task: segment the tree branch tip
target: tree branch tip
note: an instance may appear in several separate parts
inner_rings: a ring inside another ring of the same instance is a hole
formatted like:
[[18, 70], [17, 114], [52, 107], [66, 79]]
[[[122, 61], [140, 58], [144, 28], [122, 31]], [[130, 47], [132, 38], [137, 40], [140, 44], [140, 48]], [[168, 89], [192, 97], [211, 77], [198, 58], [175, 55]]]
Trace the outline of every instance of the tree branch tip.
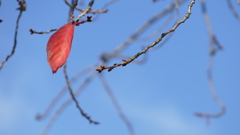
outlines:
[[26, 10], [26, 2], [23, 0], [17, 0], [17, 1], [20, 6], [21, 7], [17, 8], [17, 10], [24, 11]]

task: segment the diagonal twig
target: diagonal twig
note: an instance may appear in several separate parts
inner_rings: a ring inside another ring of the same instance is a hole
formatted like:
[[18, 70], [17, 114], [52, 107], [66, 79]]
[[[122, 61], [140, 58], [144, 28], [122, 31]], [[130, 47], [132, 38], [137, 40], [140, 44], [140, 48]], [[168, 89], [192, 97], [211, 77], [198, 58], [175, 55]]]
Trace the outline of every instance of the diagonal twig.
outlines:
[[[42, 135], [46, 135], [51, 128], [54, 123], [59, 116], [66, 108], [67, 107], [71, 104], [73, 100], [71, 99], [73, 98], [70, 98], [62, 104], [57, 110], [51, 118], [48, 123], [44, 130], [43, 129]], [[74, 94], [76, 96], [78, 96], [86, 86], [87, 85], [91, 82], [92, 79], [96, 76], [96, 72], [94, 70], [81, 84], [77, 90]]]
[[66, 64], [64, 64], [64, 73], [67, 84], [68, 89], [71, 95], [73, 101], [75, 102], [76, 106], [82, 115], [84, 117], [91, 123], [96, 124], [100, 124], [98, 122], [94, 121], [89, 117], [91, 116], [89, 116], [85, 113], [84, 112], [79, 105], [79, 104], [76, 98], [75, 97], [75, 96], [72, 89], [70, 85], [70, 80], [69, 82], [68, 75], [66, 69], [67, 65], [66, 67]]
[[[62, 89], [57, 95], [51, 102], [47, 108], [44, 112], [43, 114], [37, 114], [36, 117], [37, 120], [41, 120], [47, 117], [52, 110], [56, 104], [63, 96], [67, 90], [68, 88], [67, 84], [66, 87], [65, 85]], [[96, 66], [89, 66], [87, 67], [82, 70], [69, 80], [71, 85], [72, 84], [74, 83], [81, 77], [86, 73], [93, 69]]]
[[19, 10], [20, 10], [19, 14], [17, 18], [15, 32], [14, 39], [14, 43], [11, 53], [8, 55], [7, 56], [5, 59], [6, 60], [3, 60], [0, 64], [0, 70], [1, 70], [5, 62], [9, 60], [8, 59], [14, 55], [17, 44], [17, 37], [18, 33], [19, 21], [22, 15], [22, 12], [26, 10], [26, 4], [24, 0], [20, 1], [18, 1], [18, 2], [20, 6], [18, 9]]
[[108, 69], [108, 71], [110, 71], [115, 68], [121, 66], [125, 66], [130, 63], [137, 58], [148, 51], [151, 48], [158, 44], [164, 37], [170, 33], [175, 31], [178, 26], [183, 23], [190, 17], [191, 13], [191, 9], [193, 5], [195, 2], [195, 0], [192, 0], [190, 4], [188, 6], [188, 10], [186, 14], [183, 19], [175, 24], [175, 26], [168, 31], [164, 33], [162, 33], [162, 35], [151, 44], [146, 47], [143, 51], [139, 52], [135, 55], [129, 59], [127, 60], [123, 60], [123, 62], [122, 63], [114, 64], [114, 65], [109, 67], [107, 66], [99, 66], [101, 67], [95, 70], [99, 72], [99, 73], [106, 69]]
[[107, 82], [103, 76], [103, 74], [100, 74], [99, 76], [104, 88], [105, 88], [105, 89], [113, 104], [118, 113], [118, 114], [123, 121], [126, 125], [130, 134], [131, 135], [135, 135], [135, 133], [132, 125], [128, 119], [123, 112], [119, 104], [116, 99], [116, 98], [113, 93]]
[[[240, 21], [240, 17], [234, 8], [230, 0], [227, 0], [228, 6], [235, 17], [237, 19]], [[239, 0], [238, 2], [240, 3]]]

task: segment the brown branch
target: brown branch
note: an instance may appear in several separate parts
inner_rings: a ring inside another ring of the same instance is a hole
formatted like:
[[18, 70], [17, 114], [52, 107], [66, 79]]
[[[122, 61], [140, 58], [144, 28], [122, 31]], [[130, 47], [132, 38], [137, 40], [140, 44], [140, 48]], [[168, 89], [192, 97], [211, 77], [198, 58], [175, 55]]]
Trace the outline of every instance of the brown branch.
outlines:
[[66, 69], [67, 65], [66, 67], [66, 62], [64, 65], [64, 73], [65, 77], [69, 92], [70, 92], [71, 96], [73, 101], [75, 102], [76, 106], [82, 115], [84, 117], [91, 123], [95, 124], [99, 124], [99, 122], [94, 121], [89, 117], [91, 116], [89, 116], [85, 113], [84, 112], [79, 105], [79, 104], [76, 98], [75, 97], [75, 96], [70, 85], [70, 80], [69, 82], [68, 75]]
[[17, 18], [15, 32], [14, 38], [14, 42], [12, 50], [10, 54], [6, 56], [8, 57], [4, 58], [6, 59], [4, 60], [0, 63], [0, 70], [1, 70], [5, 62], [9, 60], [8, 59], [14, 55], [17, 44], [17, 37], [18, 33], [19, 21], [22, 15], [22, 12], [26, 10], [26, 4], [24, 0], [20, 1], [18, 0], [18, 4], [21, 6], [16, 10], [20, 10], [19, 14]]
[[108, 71], [110, 71], [115, 68], [121, 66], [125, 66], [130, 63], [137, 58], [148, 51], [151, 48], [158, 44], [164, 37], [170, 33], [175, 31], [178, 26], [183, 23], [190, 17], [191, 13], [191, 9], [193, 5], [195, 2], [195, 0], [192, 0], [190, 4], [188, 6], [188, 10], [186, 14], [182, 20], [176, 23], [174, 27], [168, 31], [164, 33], [162, 33], [162, 35], [151, 44], [147, 46], [144, 50], [138, 53], [134, 56], [127, 60], [121, 60], [123, 61], [122, 63], [114, 64], [114, 65], [109, 67], [105, 66], [99, 66], [101, 67], [95, 70], [99, 72], [99, 73], [106, 69], [108, 69]]
[[[66, 87], [65, 85], [62, 89], [57, 95], [51, 102], [47, 108], [44, 112], [43, 114], [37, 114], [35, 118], [37, 119], [35, 120], [41, 120], [47, 117], [52, 110], [56, 104], [63, 96], [68, 88], [67, 84]], [[86, 68], [82, 70], [73, 77], [70, 80], [70, 84], [73, 84], [81, 77], [86, 73], [93, 69], [96, 66], [90, 66], [86, 67]]]
[[44, 32], [38, 32], [34, 30], [30, 29], [29, 32], [30, 30], [30, 34], [35, 34], [33, 33], [40, 34], [47, 34], [54, 31], [57, 31], [59, 29], [52, 29], [48, 31]]
[[99, 76], [104, 88], [105, 88], [105, 89], [113, 104], [118, 113], [118, 114], [123, 121], [126, 125], [130, 134], [131, 135], [135, 135], [135, 133], [132, 125], [128, 119], [123, 112], [119, 104], [116, 99], [116, 98], [113, 93], [107, 82], [103, 76], [103, 74], [100, 74]]
[[234, 8], [230, 0], [227, 0], [228, 6], [235, 17], [237, 19], [240, 21], [240, 17]]
[[225, 105], [223, 103], [219, 98], [217, 95], [214, 85], [212, 74], [213, 66], [213, 58], [217, 51], [221, 49], [222, 49], [222, 47], [216, 38], [213, 32], [210, 19], [207, 13], [206, 9], [206, 5], [204, 0], [200, 0], [203, 14], [207, 27], [208, 33], [210, 38], [209, 51], [209, 59], [208, 66], [207, 70], [208, 80], [209, 89], [213, 97], [216, 102], [221, 108], [220, 112], [219, 112], [215, 114], [197, 113], [194, 114], [197, 116], [207, 118], [216, 118], [220, 117], [225, 113], [226, 109]]
[[[46, 135], [51, 128], [54, 123], [59, 116], [66, 108], [67, 107], [71, 104], [69, 103], [72, 103], [73, 99], [72, 101], [72, 98], [70, 98], [62, 104], [57, 110], [54, 114], [49, 121], [47, 125], [42, 133], [42, 135]], [[94, 70], [82, 83], [74, 94], [76, 96], [78, 96], [86, 86], [86, 85], [90, 83], [92, 79], [96, 76], [96, 72]]]
[[0, 23], [3, 22], [2, 18], [1, 20], [0, 18]]

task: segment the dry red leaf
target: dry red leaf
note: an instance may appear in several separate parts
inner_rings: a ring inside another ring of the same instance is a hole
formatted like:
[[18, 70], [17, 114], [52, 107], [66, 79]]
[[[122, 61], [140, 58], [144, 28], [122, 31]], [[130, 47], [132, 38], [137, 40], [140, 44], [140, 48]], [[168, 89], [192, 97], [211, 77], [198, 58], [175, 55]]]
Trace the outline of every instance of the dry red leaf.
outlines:
[[53, 73], [56, 73], [59, 68], [64, 65], [69, 55], [71, 49], [73, 36], [74, 34], [74, 28], [75, 24], [68, 23], [63, 26], [51, 36], [47, 44], [47, 59], [49, 64], [51, 68]]

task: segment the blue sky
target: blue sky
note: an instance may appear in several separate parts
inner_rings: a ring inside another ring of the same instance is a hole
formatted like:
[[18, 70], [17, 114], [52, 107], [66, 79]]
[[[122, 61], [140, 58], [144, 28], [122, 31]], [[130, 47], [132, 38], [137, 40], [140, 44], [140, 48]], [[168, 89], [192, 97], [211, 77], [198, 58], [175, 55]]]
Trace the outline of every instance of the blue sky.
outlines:
[[[213, 26], [213, 30], [223, 47], [214, 58], [213, 78], [218, 95], [227, 107], [227, 113], [220, 118], [210, 120], [210, 125], [206, 125], [206, 120], [197, 117], [192, 114], [198, 112], [215, 113], [219, 111], [219, 107], [212, 98], [208, 88], [207, 78], [208, 50], [209, 40], [206, 27], [201, 11], [200, 2], [196, 1], [193, 7], [191, 16], [185, 23], [179, 26], [170, 39], [162, 48], [147, 53], [147, 61], [143, 64], [132, 63], [124, 67], [119, 67], [110, 72], [102, 72], [113, 92], [123, 111], [132, 124], [137, 135], [214, 135], [239, 134], [240, 116], [239, 100], [240, 78], [240, 57], [239, 36], [240, 22], [233, 15], [227, 5], [227, 1], [207, 1], [207, 8]], [[15, 53], [4, 66], [0, 73], [0, 135], [40, 135], [50, 119], [55, 112], [70, 96], [68, 92], [61, 98], [47, 118], [41, 121], [35, 121], [36, 114], [43, 113], [49, 104], [65, 85], [65, 80], [62, 67], [53, 75], [46, 59], [46, 45], [49, 38], [53, 33], [40, 35], [36, 34], [30, 35], [28, 30], [45, 31], [66, 25], [69, 8], [62, 0], [42, 1], [33, 1], [27, 0], [27, 10], [23, 13], [20, 23], [17, 48]], [[150, 0], [138, 1], [126, 1], [120, 0], [106, 8], [110, 11], [105, 14], [101, 14], [95, 22], [87, 23], [76, 27], [70, 55], [68, 59], [68, 71], [70, 78], [88, 66], [98, 64], [100, 55], [104, 52], [111, 52], [132, 34], [146, 21], [169, 5], [172, 1], [164, 0], [154, 3]], [[81, 134], [90, 135], [121, 135], [130, 134], [118, 114], [97, 75], [85, 88], [78, 97], [80, 105], [93, 120], [99, 121], [101, 125], [90, 125], [86, 119], [81, 116], [73, 103], [66, 108], [49, 131], [49, 135]], [[15, 10], [18, 6], [16, 1], [3, 0], [0, 9], [0, 17], [3, 21], [0, 25], [0, 59], [3, 60], [12, 49], [15, 25], [19, 11]], [[142, 47], [151, 44], [161, 34], [144, 42], [136, 41], [120, 53], [123, 55], [132, 56], [141, 51]], [[150, 26], [140, 37], [148, 36], [162, 26], [167, 16]], [[96, 68], [93, 68], [74, 83], [72, 86], [75, 92], [81, 84]], [[101, 9], [108, 0], [100, 1], [96, 0], [93, 6], [93, 10]], [[190, 0], [187, 0], [180, 8], [180, 20], [185, 14]], [[174, 17], [161, 33], [167, 31], [174, 25]], [[120, 58], [110, 60], [106, 65], [122, 62]], [[236, 11], [240, 14], [239, 6], [232, 0]], [[86, 8], [88, 1], [84, 5], [80, 8]], [[81, 12], [75, 11], [75, 17]]]

